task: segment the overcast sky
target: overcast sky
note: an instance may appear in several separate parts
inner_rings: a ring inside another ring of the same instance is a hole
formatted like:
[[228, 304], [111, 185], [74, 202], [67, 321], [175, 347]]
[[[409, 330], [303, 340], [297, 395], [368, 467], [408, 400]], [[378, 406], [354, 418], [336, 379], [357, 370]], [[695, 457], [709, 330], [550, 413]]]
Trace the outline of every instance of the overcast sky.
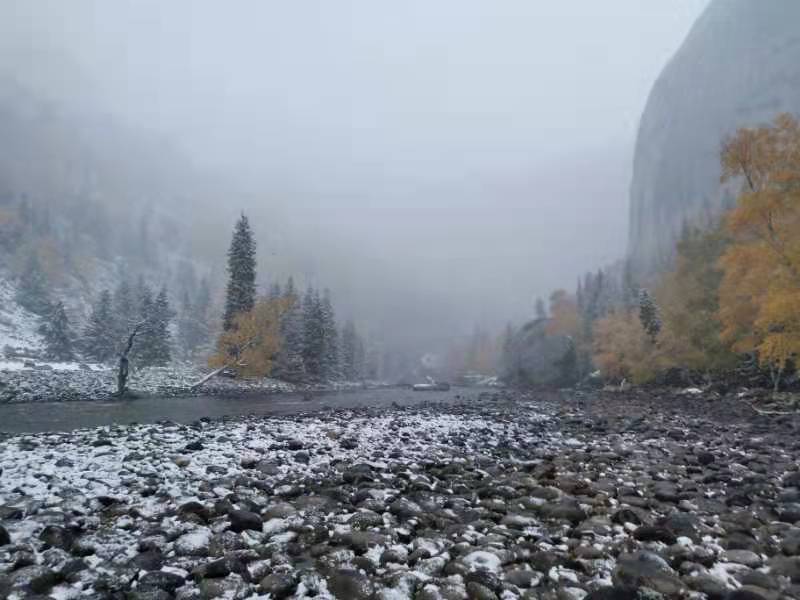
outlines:
[[[254, 212], [267, 244], [291, 255], [308, 277], [334, 287], [355, 309], [377, 321], [402, 317], [405, 329], [425, 331], [435, 324], [469, 330], [475, 322], [497, 323], [531, 314], [534, 297], [560, 286], [573, 286], [578, 275], [621, 257], [626, 243], [627, 197], [636, 127], [651, 85], [708, 0], [481, 0], [285, 0], [171, 0], [0, 0], [3, 61], [20, 66], [30, 60], [30, 76], [82, 106], [99, 108], [142, 128], [167, 134], [201, 165], [227, 174], [255, 194]], [[269, 231], [269, 223], [280, 222], [281, 232]]]

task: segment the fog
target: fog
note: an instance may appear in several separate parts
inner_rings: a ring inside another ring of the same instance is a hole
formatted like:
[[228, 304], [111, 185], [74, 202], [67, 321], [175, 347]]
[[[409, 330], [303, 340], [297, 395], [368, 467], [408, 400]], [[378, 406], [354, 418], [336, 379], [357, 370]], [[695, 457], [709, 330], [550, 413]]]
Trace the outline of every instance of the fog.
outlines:
[[[138, 130], [162, 136], [189, 158], [198, 170], [223, 177], [238, 193], [218, 198], [220, 213], [231, 218], [244, 207], [258, 234], [265, 277], [298, 276], [302, 281], [332, 288], [344, 309], [365, 323], [366, 328], [403, 345], [431, 349], [479, 324], [493, 329], [531, 315], [535, 297], [574, 283], [580, 274], [622, 257], [626, 245], [628, 189], [636, 128], [650, 87], [707, 0], [672, 0], [665, 2], [572, 0], [555, 2], [533, 0], [277, 1], [50, 0], [2, 0], [0, 12], [2, 67], [51, 96], [82, 110], [108, 114]], [[227, 222], [219, 231], [224, 246], [229, 230]]]

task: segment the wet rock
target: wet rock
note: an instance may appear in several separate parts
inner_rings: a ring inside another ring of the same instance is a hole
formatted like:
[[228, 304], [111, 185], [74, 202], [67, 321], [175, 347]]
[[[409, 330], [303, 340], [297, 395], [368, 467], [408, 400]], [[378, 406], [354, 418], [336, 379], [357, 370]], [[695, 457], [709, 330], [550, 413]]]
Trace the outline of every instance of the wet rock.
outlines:
[[467, 596], [469, 600], [498, 600], [498, 596], [490, 589], [474, 581], [469, 581], [466, 586]]
[[162, 590], [170, 594], [172, 594], [185, 583], [185, 578], [172, 572], [158, 571], [151, 571], [146, 573], [138, 579], [137, 588], [140, 591], [145, 591]]
[[754, 552], [747, 550], [730, 550], [725, 553], [725, 559], [730, 562], [743, 565], [752, 568], [757, 568], [761, 566], [763, 561], [760, 556]]
[[181, 505], [178, 510], [178, 514], [182, 516], [194, 515], [194, 516], [198, 517], [201, 522], [207, 522], [211, 517], [211, 513], [209, 509], [197, 501], [190, 501]]
[[244, 510], [231, 510], [228, 514], [231, 524], [231, 530], [235, 532], [241, 532], [247, 530], [261, 531], [263, 527], [263, 522], [261, 518], [258, 514]]
[[[626, 586], [611, 586], [609, 587], [603, 587], [593, 591], [584, 597], [584, 600], [646, 600], [646, 594], [643, 598], [638, 591], [634, 588]], [[652, 600], [658, 600], [656, 597]]]
[[199, 440], [194, 440], [184, 446], [184, 452], [191, 452], [200, 451], [204, 449], [203, 443]]
[[375, 527], [381, 527], [383, 524], [383, 517], [379, 514], [370, 510], [361, 510], [354, 515], [348, 522], [348, 523], [352, 528], [361, 530], [368, 529]]
[[780, 519], [788, 523], [797, 523], [800, 519], [800, 503], [785, 503], [777, 507], [777, 512]]
[[199, 586], [201, 600], [209, 600], [213, 598], [223, 598], [231, 600], [241, 600], [251, 595], [251, 588], [239, 574], [231, 574], [226, 577], [219, 579], [202, 579]]
[[519, 569], [513, 569], [506, 572], [505, 577], [506, 581], [520, 588], [529, 588], [536, 587], [542, 579], [542, 574], [535, 571]]
[[706, 466], [711, 464], [715, 462], [715, 457], [713, 453], [706, 451], [702, 451], [697, 454], [697, 460], [700, 465]]
[[294, 515], [297, 513], [297, 509], [289, 503], [277, 503], [269, 506], [264, 513], [264, 520], [277, 519], [285, 519]]
[[328, 587], [333, 596], [339, 600], [369, 600], [375, 591], [372, 582], [364, 575], [356, 570], [346, 569], [340, 569], [331, 574], [327, 580]]
[[422, 513], [421, 507], [417, 504], [405, 498], [399, 498], [389, 505], [389, 512], [394, 515], [402, 519], [407, 519], [418, 516]]
[[669, 595], [678, 595], [686, 587], [681, 580], [663, 559], [657, 555], [646, 551], [641, 551], [635, 554], [620, 556], [616, 567], [613, 572], [612, 577], [614, 585], [633, 587], [648, 587], [662, 594]]
[[10, 535], [6, 529], [0, 524], [0, 546], [4, 546], [11, 543], [11, 539]]
[[650, 526], [644, 525], [636, 529], [633, 534], [635, 539], [645, 542], [662, 542], [669, 545], [676, 543], [677, 539], [674, 533], [673, 533], [667, 528], [659, 526]]
[[8, 584], [11, 589], [29, 593], [44, 594], [48, 592], [60, 579], [59, 575], [51, 569], [41, 565], [31, 565], [14, 571], [8, 575]]
[[792, 557], [776, 556], [769, 560], [770, 573], [777, 576], [783, 576], [788, 578], [794, 583], [800, 583], [800, 557]]
[[585, 511], [576, 501], [568, 499], [564, 499], [556, 503], [546, 503], [540, 507], [540, 512], [543, 517], [549, 519], [559, 519], [568, 521], [574, 524], [577, 524], [586, 519], [587, 515]]
[[289, 597], [294, 592], [297, 587], [297, 581], [293, 575], [288, 573], [273, 573], [262, 579], [258, 587], [262, 593], [269, 594], [271, 598], [278, 600]]
[[785, 533], [781, 546], [781, 550], [786, 554], [792, 556], [800, 555], [800, 528], [792, 528]]
[[54, 525], [47, 525], [39, 535], [39, 539], [44, 543], [46, 547], [59, 548], [63, 550], [68, 551], [72, 548], [75, 538], [74, 534], [70, 531], [63, 527]]

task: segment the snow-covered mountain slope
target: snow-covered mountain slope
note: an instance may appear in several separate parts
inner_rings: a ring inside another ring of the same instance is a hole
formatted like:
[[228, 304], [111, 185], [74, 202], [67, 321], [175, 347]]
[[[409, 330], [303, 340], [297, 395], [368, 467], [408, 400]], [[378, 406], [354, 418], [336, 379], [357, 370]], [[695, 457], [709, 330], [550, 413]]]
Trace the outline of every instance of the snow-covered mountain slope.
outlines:
[[22, 355], [37, 354], [41, 352], [43, 346], [41, 337], [37, 331], [39, 320], [37, 316], [21, 307], [16, 301], [16, 288], [9, 280], [0, 276], [0, 353], [7, 355]]

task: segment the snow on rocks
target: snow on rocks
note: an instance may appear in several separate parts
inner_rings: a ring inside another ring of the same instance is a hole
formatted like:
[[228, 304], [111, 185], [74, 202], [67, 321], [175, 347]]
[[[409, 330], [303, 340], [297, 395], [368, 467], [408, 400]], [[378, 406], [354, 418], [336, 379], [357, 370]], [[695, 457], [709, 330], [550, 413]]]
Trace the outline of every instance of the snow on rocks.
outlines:
[[[110, 399], [116, 390], [116, 371], [109, 366], [74, 362], [64, 363], [29, 360], [6, 359], [0, 362], [0, 403], [13, 403], [106, 400]], [[192, 389], [192, 385], [201, 379], [205, 373], [194, 365], [177, 363], [166, 367], [152, 367], [132, 372], [129, 384], [136, 394], [165, 397], [193, 395], [214, 395], [285, 392], [295, 391], [295, 387], [288, 383], [268, 378], [245, 380], [217, 377], [204, 384], [200, 389]]]
[[[10, 437], [0, 443], [0, 593], [16, 599], [31, 595], [55, 598], [315, 598], [364, 599], [515, 598], [587, 599], [629, 597], [634, 589], [652, 598], [720, 597], [742, 589], [752, 598], [798, 597], [800, 586], [800, 526], [779, 520], [784, 505], [798, 502], [796, 424], [786, 420], [739, 420], [730, 407], [671, 410], [615, 394], [612, 400], [600, 395], [589, 404], [579, 400], [499, 396], [469, 403], [333, 411], [318, 415], [119, 426]], [[714, 462], [699, 459], [706, 450], [718, 457]]]

